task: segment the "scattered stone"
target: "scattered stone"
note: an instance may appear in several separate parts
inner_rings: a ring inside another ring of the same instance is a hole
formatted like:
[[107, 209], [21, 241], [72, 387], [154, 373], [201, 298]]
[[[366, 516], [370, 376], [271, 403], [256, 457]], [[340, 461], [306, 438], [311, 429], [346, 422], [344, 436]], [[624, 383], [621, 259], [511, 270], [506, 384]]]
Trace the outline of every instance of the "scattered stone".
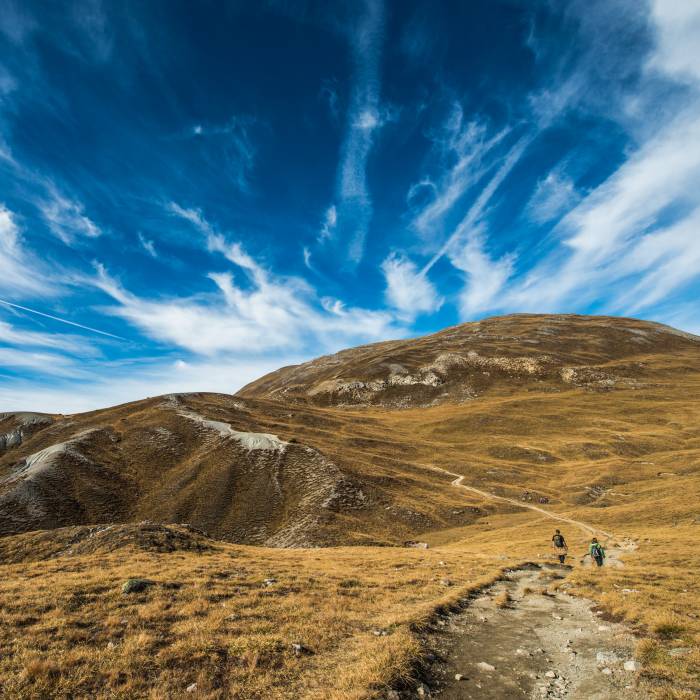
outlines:
[[415, 541], [407, 541], [403, 544], [407, 547], [409, 547], [421, 549], [428, 549], [429, 547], [428, 543]]
[[606, 675], [610, 675], [612, 674], [612, 670], [610, 668], [604, 667], [606, 668], [601, 669], [601, 673], [605, 674]]
[[274, 585], [277, 581], [276, 579], [272, 578], [268, 578], [263, 581], [263, 585], [267, 587]]
[[537, 648], [536, 650], [535, 648], [535, 653], [542, 654], [546, 653], [545, 652], [542, 648]]
[[639, 664], [634, 660], [629, 660], [624, 663], [624, 670], [630, 672], [635, 672], [639, 670]]
[[192, 693], [196, 692], [197, 688], [197, 684], [195, 683], [193, 683], [188, 686], [187, 685], [186, 692], [188, 693]]
[[440, 585], [447, 587], [451, 586], [453, 585], [451, 580], [446, 578], [440, 580]]
[[458, 673], [454, 675], [455, 680], [460, 681], [464, 679], [465, 678], [463, 674]]
[[613, 652], [599, 651], [596, 655], [596, 660], [598, 664], [609, 665], [619, 663], [621, 659]]
[[429, 695], [428, 690], [426, 686], [422, 684], [421, 684], [417, 687], [416, 691], [419, 697], [425, 697]]
[[291, 647], [296, 657], [303, 655], [312, 655], [314, 652], [310, 648], [303, 645], [303, 644], [296, 642], [298, 643], [292, 643]]
[[545, 673], [545, 677], [553, 679], [557, 677], [556, 673], [554, 671], [550, 670]]
[[519, 656], [530, 656], [530, 653], [526, 651], [521, 648], [517, 648], [519, 649], [516, 649], [515, 654]]
[[121, 586], [122, 593], [127, 594], [136, 593], [144, 591], [156, 583], [152, 580], [140, 578], [130, 578]]
[[111, 650], [115, 648], [116, 646], [111, 640], [107, 645], [107, 649]]
[[391, 689], [387, 692], [386, 696], [386, 700], [400, 700], [400, 696], [398, 692], [395, 690]]
[[562, 616], [561, 616], [557, 614], [553, 614], [553, 616], [552, 616], [555, 620], [559, 620], [559, 621], [563, 620]]
[[483, 662], [478, 662], [476, 665], [479, 670], [486, 672], [492, 672], [496, 670], [494, 666], [485, 662], [481, 661]]
[[678, 647], [668, 651], [668, 654], [673, 657], [682, 657], [687, 655], [691, 652], [691, 648], [687, 647]]
[[598, 631], [603, 632], [609, 631], [610, 629], [610, 627], [605, 625], [599, 625], [598, 627]]
[[375, 629], [371, 631], [374, 636], [387, 636], [388, 632], [386, 630], [382, 629]]

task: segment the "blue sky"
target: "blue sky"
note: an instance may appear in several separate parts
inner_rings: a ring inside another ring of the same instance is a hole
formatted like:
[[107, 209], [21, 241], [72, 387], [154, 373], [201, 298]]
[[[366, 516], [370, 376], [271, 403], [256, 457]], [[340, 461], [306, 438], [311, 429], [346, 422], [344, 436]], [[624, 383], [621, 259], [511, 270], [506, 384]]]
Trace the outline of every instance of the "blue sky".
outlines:
[[67, 0], [55, 3], [0, 0], [0, 411], [22, 409], [73, 412], [177, 390], [232, 391], [268, 370], [360, 343], [417, 335], [463, 321], [510, 312], [571, 312], [631, 315], [700, 331], [700, 0], [486, 0], [469, 2], [421, 0], [218, 2]]

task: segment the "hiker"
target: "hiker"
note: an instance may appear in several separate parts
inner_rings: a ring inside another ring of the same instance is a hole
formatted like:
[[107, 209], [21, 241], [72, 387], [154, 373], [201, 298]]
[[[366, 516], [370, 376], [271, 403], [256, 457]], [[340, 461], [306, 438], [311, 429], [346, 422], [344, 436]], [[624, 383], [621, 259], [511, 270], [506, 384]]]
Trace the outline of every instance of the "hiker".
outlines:
[[589, 546], [589, 553], [591, 557], [596, 563], [598, 567], [602, 567], [605, 557], [605, 551], [602, 545], [598, 541], [596, 537], [593, 537], [591, 542]]
[[565, 541], [564, 537], [558, 528], [552, 538], [552, 545], [558, 557], [560, 564], [564, 564], [568, 551], [568, 547]]

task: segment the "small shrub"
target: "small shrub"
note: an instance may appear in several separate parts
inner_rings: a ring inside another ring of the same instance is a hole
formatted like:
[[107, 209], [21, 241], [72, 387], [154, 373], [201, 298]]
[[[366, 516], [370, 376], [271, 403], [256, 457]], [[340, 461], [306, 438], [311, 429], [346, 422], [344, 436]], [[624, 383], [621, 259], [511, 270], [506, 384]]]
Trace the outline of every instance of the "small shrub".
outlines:
[[349, 579], [344, 579], [337, 585], [341, 588], [353, 588], [361, 586], [361, 582], [358, 579]]
[[678, 616], [671, 614], [665, 614], [658, 617], [654, 622], [651, 627], [654, 633], [660, 637], [666, 639], [672, 638], [683, 632], [686, 628], [685, 624]]
[[659, 644], [654, 639], [648, 638], [644, 638], [639, 641], [635, 650], [635, 656], [642, 665], [647, 665], [654, 661], [660, 649]]

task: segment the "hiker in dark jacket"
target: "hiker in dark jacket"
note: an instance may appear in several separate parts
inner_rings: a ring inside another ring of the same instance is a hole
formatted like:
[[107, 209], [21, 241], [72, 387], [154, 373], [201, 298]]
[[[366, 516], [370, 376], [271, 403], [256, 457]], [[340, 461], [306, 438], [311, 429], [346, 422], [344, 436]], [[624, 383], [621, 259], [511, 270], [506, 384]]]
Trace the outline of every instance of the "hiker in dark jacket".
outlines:
[[563, 536], [558, 528], [552, 538], [552, 546], [555, 552], [558, 557], [560, 564], [564, 564], [568, 551], [568, 547]]
[[593, 537], [591, 542], [589, 546], [589, 553], [591, 557], [596, 563], [599, 568], [603, 565], [605, 557], [605, 551], [602, 545], [598, 542], [597, 538]]

